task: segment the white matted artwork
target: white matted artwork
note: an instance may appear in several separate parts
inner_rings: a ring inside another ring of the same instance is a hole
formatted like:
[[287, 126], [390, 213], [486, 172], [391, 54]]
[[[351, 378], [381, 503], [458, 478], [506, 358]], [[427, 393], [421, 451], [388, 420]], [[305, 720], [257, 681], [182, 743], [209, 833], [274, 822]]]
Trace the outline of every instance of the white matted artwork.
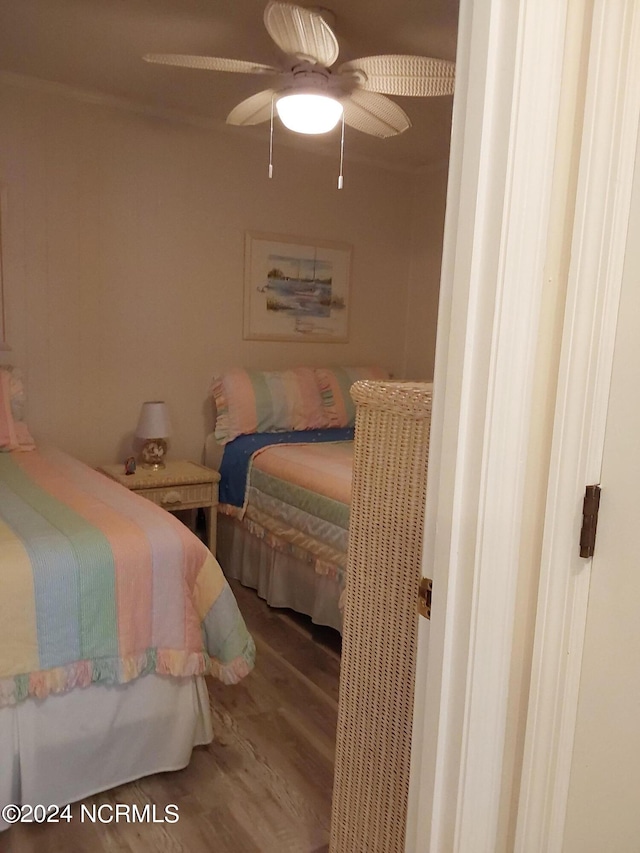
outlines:
[[351, 245], [344, 243], [312, 240], [253, 232], [247, 232], [245, 248], [244, 322], [244, 339], [260, 340], [331, 342], [347, 342], [349, 327], [349, 283], [351, 256]]
[[5, 351], [10, 350], [6, 340], [6, 329], [4, 299], [3, 260], [3, 246], [4, 230], [7, 220], [7, 189], [5, 185], [0, 185], [0, 351]]

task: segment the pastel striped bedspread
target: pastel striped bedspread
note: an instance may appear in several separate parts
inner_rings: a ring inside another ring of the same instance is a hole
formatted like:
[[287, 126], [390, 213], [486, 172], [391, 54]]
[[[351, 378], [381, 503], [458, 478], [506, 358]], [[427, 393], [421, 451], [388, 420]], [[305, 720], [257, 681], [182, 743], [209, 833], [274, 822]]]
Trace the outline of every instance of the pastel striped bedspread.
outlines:
[[178, 677], [210, 673], [226, 683], [237, 683], [253, 666], [255, 647], [218, 563], [208, 549], [179, 521], [160, 508], [56, 449], [0, 453], [0, 707], [34, 696], [39, 698], [95, 683], [124, 683], [149, 672]]
[[271, 446], [257, 451], [253, 458], [253, 468], [330, 499], [349, 505], [351, 501], [353, 454], [353, 441], [340, 441], [326, 443]]
[[221, 507], [224, 513], [242, 517], [244, 526], [254, 535], [266, 541], [272, 548], [290, 553], [314, 567], [316, 573], [336, 577], [343, 584], [347, 558], [353, 455], [353, 441], [270, 446], [257, 451], [253, 456], [250, 468], [244, 509], [239, 511], [234, 507]]

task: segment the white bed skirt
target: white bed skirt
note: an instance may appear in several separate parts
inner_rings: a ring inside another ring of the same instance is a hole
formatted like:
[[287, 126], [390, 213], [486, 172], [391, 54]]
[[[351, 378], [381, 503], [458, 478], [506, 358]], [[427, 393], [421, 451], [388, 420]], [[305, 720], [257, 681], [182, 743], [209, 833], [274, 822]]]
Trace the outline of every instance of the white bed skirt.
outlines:
[[217, 558], [226, 576], [238, 580], [245, 586], [255, 589], [260, 597], [273, 607], [284, 607], [309, 616], [315, 624], [329, 626], [341, 632], [343, 617], [340, 607], [340, 585], [337, 578], [317, 573], [313, 565], [270, 547], [264, 541], [248, 532], [239, 521], [219, 512], [217, 536]]
[[[194, 746], [210, 742], [213, 736], [207, 687], [203, 677], [177, 679], [151, 674], [121, 686], [97, 685], [41, 700], [29, 699], [14, 706], [0, 709], [0, 807], [9, 803], [23, 804], [64, 805], [153, 773], [179, 769], [188, 764]], [[8, 826], [0, 818], [0, 831]]]

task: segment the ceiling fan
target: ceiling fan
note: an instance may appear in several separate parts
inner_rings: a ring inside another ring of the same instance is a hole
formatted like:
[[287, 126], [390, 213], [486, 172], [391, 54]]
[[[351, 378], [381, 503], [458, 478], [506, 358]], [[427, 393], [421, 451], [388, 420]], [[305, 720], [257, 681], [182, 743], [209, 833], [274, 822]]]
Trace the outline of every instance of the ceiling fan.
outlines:
[[147, 54], [143, 57], [147, 62], [207, 70], [265, 75], [274, 77], [272, 86], [242, 101], [228, 114], [227, 123], [234, 125], [252, 125], [271, 120], [273, 129], [274, 107], [284, 125], [295, 132], [316, 134], [331, 131], [341, 119], [346, 124], [362, 132], [382, 138], [400, 134], [411, 126], [408, 115], [386, 95], [427, 97], [453, 94], [456, 64], [446, 60], [410, 55], [383, 55], [366, 57], [346, 62], [334, 69], [339, 53], [338, 41], [328, 21], [333, 16], [328, 10], [307, 8], [277, 0], [271, 0], [264, 11], [264, 23], [269, 35], [286, 56], [279, 67], [248, 61], [215, 57], [174, 54]]

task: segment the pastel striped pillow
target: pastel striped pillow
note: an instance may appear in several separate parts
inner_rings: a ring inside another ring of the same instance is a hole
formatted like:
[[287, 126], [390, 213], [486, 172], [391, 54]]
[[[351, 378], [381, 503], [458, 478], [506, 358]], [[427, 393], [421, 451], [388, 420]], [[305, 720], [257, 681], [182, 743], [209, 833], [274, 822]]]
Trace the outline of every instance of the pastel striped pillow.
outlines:
[[10, 399], [13, 417], [16, 422], [24, 420], [26, 398], [23, 380], [21, 370], [15, 366], [8, 365], [0, 367], [1, 372], [5, 372], [9, 374]]
[[12, 386], [12, 374], [10, 369], [0, 367], [0, 451], [23, 450], [29, 450], [34, 449], [35, 445], [25, 423], [21, 421], [16, 421], [12, 409], [12, 391], [15, 391], [15, 385]]
[[262, 432], [273, 432], [324, 428], [328, 426], [327, 414], [322, 401], [314, 372], [311, 368], [298, 368], [281, 371], [259, 371], [233, 368], [214, 378], [211, 389], [216, 408], [216, 419], [215, 434], [217, 441], [224, 444], [240, 435]]
[[327, 413], [329, 427], [350, 427], [355, 425], [355, 405], [350, 395], [350, 389], [354, 382], [367, 379], [374, 380], [390, 379], [390, 375], [388, 371], [380, 367], [341, 367], [337, 368], [320, 368], [314, 369], [322, 396], [323, 404]]

